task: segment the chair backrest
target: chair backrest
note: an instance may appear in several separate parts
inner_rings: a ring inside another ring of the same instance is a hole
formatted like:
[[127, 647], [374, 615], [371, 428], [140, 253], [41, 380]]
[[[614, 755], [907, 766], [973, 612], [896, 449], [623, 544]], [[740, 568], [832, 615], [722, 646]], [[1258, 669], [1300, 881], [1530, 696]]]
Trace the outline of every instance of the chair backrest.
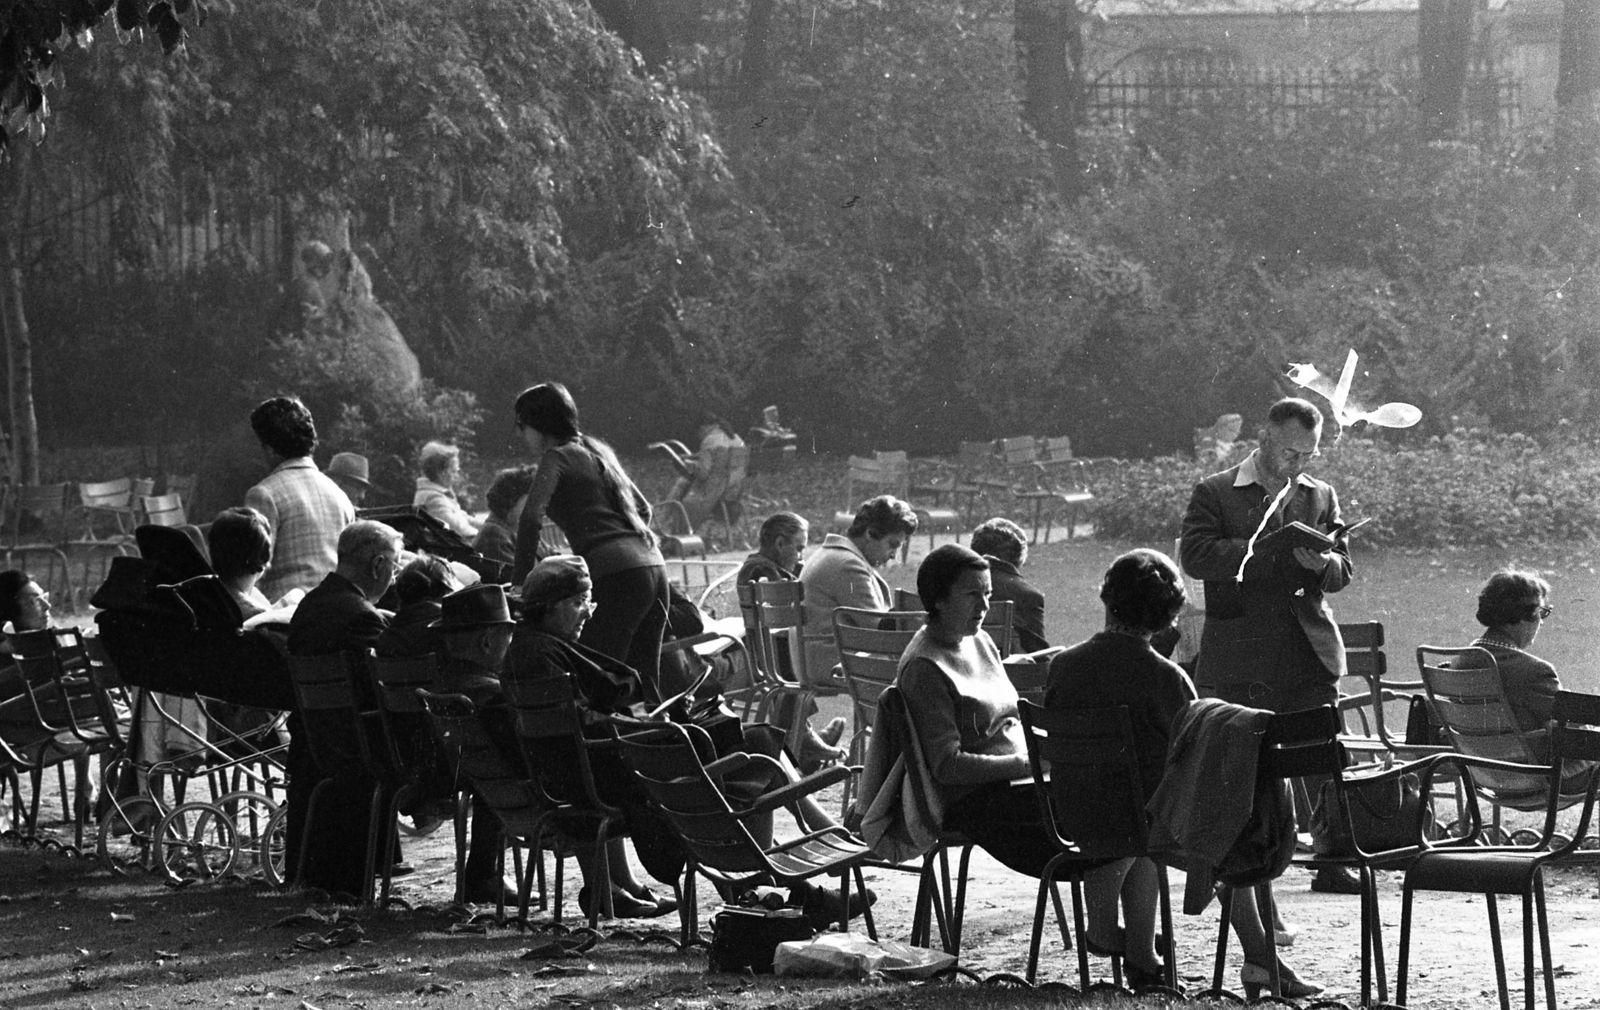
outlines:
[[[1014, 602], [1007, 600], [994, 600], [991, 604], [982, 626], [990, 635], [1002, 657], [1010, 655], [1014, 644], [1014, 632], [1012, 624], [1014, 615]], [[911, 590], [901, 588], [893, 590], [895, 611], [916, 612], [926, 612], [920, 595]]]
[[960, 479], [971, 480], [982, 476], [987, 468], [992, 465], [996, 457], [996, 442], [991, 441], [963, 441], [959, 443], [957, 459], [958, 475]]
[[[29, 539], [53, 544], [65, 539], [65, 520], [70, 483], [63, 483], [15, 486], [12, 491], [11, 538], [13, 543], [19, 544]], [[38, 533], [24, 536], [25, 519], [37, 520], [42, 527]]]
[[1074, 460], [1071, 438], [1067, 436], [1039, 439], [1038, 462], [1046, 466], [1065, 464]]
[[1083, 709], [1045, 709], [1023, 699], [1019, 709], [1043, 819], [1054, 832], [1059, 846], [1076, 848], [1085, 858], [1120, 858], [1144, 854], [1148, 849], [1146, 801], [1139, 771], [1139, 757], [1128, 710], [1125, 706]]
[[1038, 441], [1034, 436], [1019, 436], [1001, 439], [999, 443], [999, 455], [1004, 466], [1009, 471], [1032, 466], [1038, 459], [1039, 452]]
[[510, 836], [533, 839], [539, 832], [546, 808], [525, 767], [495, 746], [471, 700], [462, 695], [438, 694], [416, 687], [413, 692], [426, 717], [437, 747], [459, 790], [470, 784], [489, 806]]
[[130, 492], [133, 499], [137, 499], [144, 496], [153, 495], [155, 491], [155, 479], [148, 477], [131, 478]]
[[86, 509], [108, 509], [125, 510], [131, 506], [133, 480], [127, 476], [110, 481], [96, 482], [84, 482], [79, 484], [79, 493], [82, 506]]
[[163, 494], [180, 494], [185, 500], [193, 501], [195, 492], [198, 482], [198, 475], [194, 473], [186, 474], [166, 474], [163, 489]]
[[369, 777], [370, 756], [366, 751], [366, 735], [359, 730], [359, 718], [352, 677], [354, 672], [365, 675], [366, 656], [354, 653], [335, 653], [321, 656], [289, 656], [288, 663], [307, 746], [316, 765], [325, 776], [342, 779], [364, 779]]
[[[764, 580], [750, 584], [753, 614], [758, 630], [764, 672], [782, 680], [785, 666], [779, 659], [780, 652], [789, 656], [795, 683], [808, 683], [807, 650], [797, 644], [806, 633], [807, 618], [804, 602], [804, 585], [797, 580], [774, 581]], [[820, 628], [811, 631], [820, 634]]]
[[179, 527], [187, 524], [187, 518], [181, 495], [174, 493], [156, 496], [143, 496], [140, 500], [140, 506], [146, 521], [154, 526]]
[[916, 632], [914, 627], [885, 631], [878, 626], [885, 615], [881, 612], [840, 606], [833, 611], [834, 636], [848, 691], [852, 699], [855, 729], [859, 733], [871, 727], [875, 718], [880, 694], [896, 680], [900, 657]]
[[403, 769], [415, 777], [422, 770], [415, 765], [425, 751], [423, 741], [430, 731], [423, 707], [416, 690], [430, 688], [436, 681], [439, 661], [435, 655], [428, 654], [414, 657], [375, 657], [370, 665], [388, 759], [396, 769]]
[[690, 857], [699, 866], [725, 878], [771, 872], [773, 868], [764, 853], [733, 812], [719, 788], [706, 773], [693, 740], [685, 727], [669, 723], [620, 738], [621, 757], [648, 797], [652, 807], [665, 817]]
[[[1462, 754], [1526, 764], [1543, 764], [1528, 737], [1519, 727], [1504, 693], [1502, 680], [1492, 653], [1476, 647], [1454, 649], [1422, 646], [1417, 649], [1417, 661], [1424, 687], [1453, 747]], [[1473, 771], [1474, 781], [1482, 787], [1528, 791], [1532, 785], [1522, 776], [1504, 778], [1482, 769]]]
[[514, 730], [527, 768], [542, 790], [545, 800], [562, 810], [587, 809], [614, 815], [620, 811], [599, 796], [590, 759], [590, 742], [584, 734], [584, 713], [579, 703], [579, 694], [570, 673], [561, 670], [544, 677], [520, 677], [507, 670], [501, 677], [501, 690], [512, 712]]
[[892, 494], [903, 498], [907, 497], [910, 475], [909, 460], [905, 452], [879, 452], [872, 457], [849, 456], [846, 483], [846, 498], [842, 510], [853, 515], [864, 499], [882, 493]]
[[912, 590], [898, 587], [894, 591], [894, 608], [899, 611], [925, 611], [920, 595]]
[[1331, 704], [1310, 709], [1273, 715], [1263, 738], [1259, 769], [1264, 774], [1287, 778], [1321, 775], [1339, 776], [1346, 765], [1344, 751], [1337, 738], [1342, 729], [1337, 708]]
[[1037, 705], [1042, 705], [1048, 681], [1049, 663], [1045, 662], [1006, 662], [1004, 668], [1009, 680], [1021, 699], [1029, 701]]

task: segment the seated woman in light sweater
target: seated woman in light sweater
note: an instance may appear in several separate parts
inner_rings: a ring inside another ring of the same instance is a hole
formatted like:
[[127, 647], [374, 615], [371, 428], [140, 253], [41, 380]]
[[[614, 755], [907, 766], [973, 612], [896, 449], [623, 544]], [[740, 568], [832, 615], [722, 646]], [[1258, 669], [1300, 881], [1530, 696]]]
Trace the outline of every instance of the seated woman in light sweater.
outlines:
[[423, 509], [470, 543], [479, 533], [479, 524], [460, 505], [455, 486], [460, 477], [460, 451], [458, 447], [431, 440], [423, 446], [419, 458], [419, 465], [424, 474], [417, 479], [413, 505]]
[[1018, 695], [1006, 673], [998, 649], [981, 625], [988, 611], [991, 590], [989, 562], [964, 546], [949, 544], [938, 547], [924, 559], [917, 573], [917, 589], [929, 617], [901, 656], [897, 680], [946, 814], [941, 828], [965, 834], [1006, 866], [1036, 876], [1055, 850], [1041, 822], [1017, 708]]

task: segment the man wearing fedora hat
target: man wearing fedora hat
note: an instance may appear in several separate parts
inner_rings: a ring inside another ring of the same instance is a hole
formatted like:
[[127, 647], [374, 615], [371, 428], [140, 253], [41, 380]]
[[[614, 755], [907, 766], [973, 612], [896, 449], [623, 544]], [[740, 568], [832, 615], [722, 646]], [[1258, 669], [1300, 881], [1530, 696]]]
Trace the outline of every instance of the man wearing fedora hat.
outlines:
[[361, 507], [371, 486], [369, 479], [369, 461], [364, 455], [348, 452], [343, 452], [333, 455], [325, 474], [342, 489], [355, 507]]
[[[468, 696], [484, 715], [485, 728], [504, 754], [519, 753], [500, 689], [500, 672], [515, 628], [502, 585], [483, 583], [446, 595], [441, 602], [441, 617], [432, 624], [443, 634], [448, 656], [434, 689], [442, 693], [456, 693]], [[470, 902], [484, 904], [503, 900], [514, 905], [518, 899], [516, 889], [499, 880], [497, 865], [503, 837], [491, 807], [474, 791], [470, 846], [463, 872], [465, 899]]]

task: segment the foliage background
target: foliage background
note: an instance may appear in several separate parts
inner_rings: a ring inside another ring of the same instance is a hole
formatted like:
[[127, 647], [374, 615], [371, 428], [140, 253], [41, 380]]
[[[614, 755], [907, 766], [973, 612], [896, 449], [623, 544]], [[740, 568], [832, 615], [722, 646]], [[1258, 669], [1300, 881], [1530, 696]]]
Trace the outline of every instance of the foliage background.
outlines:
[[31, 292], [47, 443], [195, 439], [237, 419], [268, 378], [317, 383], [275, 350], [294, 346], [283, 312], [285, 278], [236, 250], [164, 275], [148, 265], [164, 238], [162, 199], [183, 187], [288, 210], [303, 235], [326, 215], [345, 213], [376, 289], [441, 390], [397, 412], [368, 404], [340, 437], [404, 457], [407, 444], [432, 434], [467, 435], [481, 409], [480, 447], [500, 452], [512, 444], [507, 404], [521, 385], [555, 377], [575, 388], [589, 428], [629, 449], [664, 435], [684, 436], [708, 406], [748, 425], [772, 402], [812, 449], [951, 451], [959, 439], [1069, 433], [1083, 456], [1153, 457], [1186, 449], [1192, 428], [1238, 410], [1252, 431], [1290, 361], [1335, 368], [1349, 347], [1362, 354], [1359, 397], [1417, 402], [1424, 425], [1384, 444], [1416, 451], [1457, 426], [1554, 438], [1577, 453], [1600, 416], [1592, 382], [1600, 337], [1600, 237], [1573, 207], [1548, 138], [1536, 125], [1474, 141], [1425, 142], [1404, 115], [1374, 126], [1333, 107], [1277, 131], [1243, 101], [1085, 133], [1090, 197], [1072, 204], [1058, 197], [1048, 153], [1023, 123], [1010, 3], [837, 0], [808, 6], [809, 29], [773, 31], [773, 77], [757, 95], [681, 86], [672, 64], [649, 70], [581, 3], [478, 0], [457, 10], [401, 0], [384, 5], [244, 4], [221, 10], [190, 38], [187, 58], [164, 58], [148, 47], [100, 46], [62, 61], [65, 84], [36, 168], [41, 181], [87, 180], [115, 195], [116, 280], [72, 283], [68, 250], [37, 245]]

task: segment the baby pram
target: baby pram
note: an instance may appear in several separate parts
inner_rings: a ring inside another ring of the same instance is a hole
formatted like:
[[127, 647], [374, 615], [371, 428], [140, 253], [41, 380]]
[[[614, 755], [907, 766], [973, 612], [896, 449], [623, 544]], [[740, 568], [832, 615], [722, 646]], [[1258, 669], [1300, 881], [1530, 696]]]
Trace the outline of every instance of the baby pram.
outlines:
[[[255, 869], [276, 883], [281, 880], [282, 836], [277, 795], [286, 783], [281, 713], [294, 703], [282, 638], [269, 629], [243, 631], [241, 612], [188, 536], [171, 527], [143, 526], [134, 533], [142, 556], [114, 558], [109, 576], [93, 597], [101, 645], [127, 685], [140, 689], [127, 753], [107, 766], [96, 851], [117, 872], [151, 868], [175, 883], [215, 879], [238, 869]], [[165, 731], [169, 752], [152, 760], [139, 738], [156, 726]], [[164, 778], [174, 783], [171, 803], [148, 785]], [[189, 699], [198, 718], [183, 718], [173, 700]], [[201, 784], [201, 796], [185, 796], [187, 787]]]

